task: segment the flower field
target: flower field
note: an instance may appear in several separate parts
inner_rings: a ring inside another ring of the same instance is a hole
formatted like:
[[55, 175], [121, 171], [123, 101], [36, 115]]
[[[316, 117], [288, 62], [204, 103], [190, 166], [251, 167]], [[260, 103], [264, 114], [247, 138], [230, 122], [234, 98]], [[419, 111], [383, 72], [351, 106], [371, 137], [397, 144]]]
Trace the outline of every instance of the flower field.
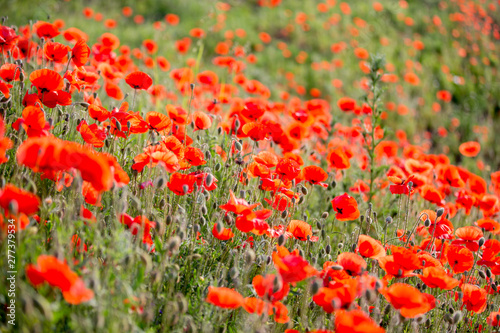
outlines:
[[363, 332], [494, 332], [500, 325], [500, 147], [496, 134], [500, 131], [500, 0], [344, 1], [337, 0], [165, 1], [18, 1], [6, 5], [0, 26], [0, 328], [2, 332], [282, 332], [290, 333]]

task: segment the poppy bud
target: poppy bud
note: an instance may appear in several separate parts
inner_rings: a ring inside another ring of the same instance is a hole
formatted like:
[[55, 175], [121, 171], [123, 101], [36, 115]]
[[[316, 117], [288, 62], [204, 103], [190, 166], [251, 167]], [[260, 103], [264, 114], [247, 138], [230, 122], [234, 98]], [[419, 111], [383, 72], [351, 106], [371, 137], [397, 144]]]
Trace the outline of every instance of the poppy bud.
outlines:
[[214, 178], [212, 174], [207, 174], [206, 178], [205, 179], [205, 183], [207, 187], [210, 187], [212, 185]]
[[218, 127], [217, 130], [218, 135], [220, 136], [221, 135], [223, 130], [222, 127]]
[[234, 125], [235, 132], [238, 132], [239, 129], [241, 124], [239, 120], [240, 119], [236, 119]]
[[328, 212], [323, 212], [321, 218], [325, 219], [328, 218], [329, 214]]
[[302, 257], [304, 257], [304, 253], [302, 249], [299, 250], [299, 255]]
[[218, 162], [215, 166], [215, 171], [219, 171], [221, 168], [221, 164], [219, 163]]
[[478, 270], [478, 275], [481, 277], [479, 278], [486, 279], [486, 273], [484, 271], [480, 270]]
[[316, 280], [315, 279], [311, 285], [311, 294], [313, 295], [317, 294], [321, 286], [320, 285], [318, 281]]
[[410, 193], [413, 186], [413, 182], [411, 181], [410, 180], [407, 184], [409, 191], [410, 191]]
[[242, 145], [237, 141], [235, 141], [234, 146], [236, 150], [241, 151], [242, 147]]
[[232, 220], [231, 216], [227, 215], [224, 216], [224, 221], [229, 224], [232, 224]]
[[329, 243], [325, 248], [325, 250], [326, 254], [330, 254], [331, 252], [331, 246]]
[[497, 287], [496, 284], [492, 283], [494, 284], [491, 284], [492, 289], [496, 292], [497, 291]]
[[120, 131], [122, 130], [122, 127], [120, 122], [117, 121], [115, 122], [117, 130]]
[[11, 200], [8, 204], [9, 213], [12, 215], [17, 215], [18, 213], [18, 202], [14, 200]]
[[296, 198], [294, 197], [291, 198], [292, 204], [295, 204], [296, 202]]
[[338, 248], [341, 249], [343, 248], [344, 244], [342, 243], [338, 243]]
[[240, 198], [244, 198], [246, 193], [245, 194], [245, 190], [240, 190], [240, 191], [239, 195], [240, 193]]
[[248, 265], [252, 264], [255, 260], [255, 252], [251, 249], [249, 248], [245, 253], [244, 258], [247, 265]]
[[212, 156], [209, 150], [208, 149], [205, 153], [205, 158], [206, 160], [210, 160]]
[[360, 223], [363, 223], [364, 221], [365, 216], [363, 215], [361, 215], [360, 218]]
[[491, 278], [492, 274], [491, 270], [488, 268], [486, 270], [486, 276], [489, 278]]
[[319, 230], [322, 230], [323, 226], [320, 221], [318, 221], [317, 220], [316, 225]]
[[478, 240], [478, 244], [480, 248], [481, 247], [483, 246], [485, 242], [485, 238], [483, 237], [482, 237]]
[[239, 274], [239, 273], [236, 267], [232, 267], [229, 272], [229, 274], [231, 278], [231, 279], [235, 279]]
[[287, 217], [288, 213], [289, 212], [285, 209], [286, 210], [283, 210], [281, 214], [281, 218], [285, 219]]
[[453, 324], [453, 319], [451, 314], [450, 313], [446, 313], [445, 317], [444, 315], [444, 320], [449, 323], [452, 324]]
[[441, 217], [444, 213], [444, 208], [441, 207], [437, 209], [436, 212], [437, 218]]
[[208, 213], [208, 210], [206, 206], [204, 204], [201, 208], [201, 212], [204, 216], [205, 215]]
[[308, 192], [307, 188], [303, 187], [301, 187], [301, 192], [305, 195], [309, 194], [308, 193]]
[[431, 221], [428, 219], [426, 219], [424, 223], [424, 224], [425, 227], [429, 227], [431, 225]]
[[195, 86], [195, 84], [193, 83], [190, 84], [190, 89], [193, 90], [194, 90]]
[[165, 182], [165, 181], [164, 177], [158, 177], [155, 181], [155, 187], [158, 188], [162, 188]]
[[334, 179], [331, 183], [331, 188], [334, 189], [336, 187], [337, 183]]
[[456, 311], [453, 315], [453, 324], [456, 324], [461, 321], [463, 316], [461, 311]]
[[221, 221], [217, 222], [216, 227], [217, 233], [219, 233], [219, 234], [223, 231], [223, 227], [221, 223], [219, 222]]
[[298, 202], [299, 205], [303, 203], [305, 199], [304, 200], [304, 196], [301, 196]]
[[385, 221], [386, 221], [387, 224], [391, 224], [393, 221], [392, 217], [391, 216], [387, 216]]
[[169, 241], [167, 246], [168, 250], [172, 252], [173, 251], [177, 250], [179, 248], [181, 241], [181, 240], [179, 236], [173, 236]]
[[200, 226], [198, 224], [194, 224], [193, 227], [193, 231], [195, 234], [200, 231]]
[[271, 256], [267, 256], [266, 260], [266, 264], [269, 265], [270, 264], [272, 260]]

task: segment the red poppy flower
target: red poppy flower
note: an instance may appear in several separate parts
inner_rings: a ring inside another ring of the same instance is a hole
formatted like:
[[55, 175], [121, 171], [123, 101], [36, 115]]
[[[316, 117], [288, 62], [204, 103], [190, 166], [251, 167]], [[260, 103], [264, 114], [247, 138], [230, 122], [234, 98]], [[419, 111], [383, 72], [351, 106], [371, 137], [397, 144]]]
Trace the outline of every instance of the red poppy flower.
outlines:
[[322, 307], [325, 312], [331, 313], [337, 310], [344, 309], [348, 309], [352, 305], [354, 301], [358, 296], [359, 281], [353, 279], [349, 279], [342, 282], [334, 282], [331, 286], [327, 288], [323, 287], [319, 289], [318, 293], [313, 296], [313, 301], [317, 304]]
[[170, 131], [170, 128], [172, 124], [170, 119], [165, 115], [157, 112], [150, 112], [146, 113], [146, 119], [145, 119], [148, 124], [150, 129], [155, 130], [159, 132], [164, 130], [168, 132]]
[[423, 269], [423, 274], [416, 274], [428, 287], [433, 288], [439, 288], [443, 290], [450, 290], [458, 286], [460, 282], [447, 274], [442, 268], [434, 267], [427, 267]]
[[289, 283], [298, 282], [318, 273], [307, 261], [300, 256], [292, 254], [280, 258], [276, 252], [273, 252], [273, 256], [272, 256], [274, 264], [280, 275], [284, 283]]
[[0, 92], [6, 97], [4, 98], [9, 98], [10, 96], [10, 90], [13, 86], [2, 81], [0, 81]]
[[493, 234], [500, 234], [500, 223], [488, 218], [483, 218], [475, 222], [476, 225], [481, 228], [492, 233]]
[[192, 119], [195, 127], [195, 131], [200, 130], [204, 130], [210, 128], [212, 124], [212, 120], [209, 115], [203, 112], [198, 111], [194, 113], [193, 112]]
[[361, 235], [358, 237], [358, 241], [356, 250], [362, 257], [374, 259], [378, 259], [386, 255], [386, 251], [380, 242], [366, 235]]
[[385, 289], [379, 290], [395, 309], [400, 310], [401, 315], [407, 318], [414, 318], [429, 311], [435, 307], [435, 300], [432, 295], [421, 293], [418, 289], [407, 284], [400, 283], [396, 283]]
[[463, 143], [459, 146], [459, 150], [462, 155], [468, 157], [474, 157], [478, 155], [481, 149], [481, 147], [479, 143], [474, 141], [471, 141]]
[[196, 181], [196, 177], [192, 175], [181, 174], [176, 172], [170, 176], [170, 180], [167, 184], [168, 188], [176, 194], [182, 196], [191, 193], [194, 189], [194, 184]]
[[229, 201], [225, 204], [218, 207], [229, 212], [232, 212], [238, 215], [245, 215], [251, 213], [252, 210], [256, 207], [260, 205], [260, 203], [256, 203], [251, 205], [243, 199], [239, 199], [235, 197], [234, 193], [230, 189], [230, 197]]
[[465, 306], [467, 310], [478, 314], [484, 312], [487, 306], [487, 294], [486, 290], [475, 285], [465, 283], [460, 287], [462, 291], [463, 295], [462, 300], [463, 303], [462, 308]]
[[145, 73], [140, 71], [136, 71], [127, 75], [125, 78], [126, 83], [131, 87], [134, 89], [143, 90], [147, 90], [153, 83], [152, 78], [148, 75]]
[[450, 245], [446, 253], [448, 263], [452, 269], [454, 273], [462, 273], [469, 270], [473, 267], [474, 261], [474, 257], [472, 252], [467, 248], [462, 246], [456, 245]]
[[329, 152], [327, 159], [331, 167], [341, 170], [350, 168], [350, 163], [349, 158], [342, 147], [338, 147]]
[[455, 235], [460, 239], [453, 240], [452, 244], [457, 245], [463, 245], [467, 247], [471, 251], [475, 252], [479, 250], [479, 246], [478, 242], [481, 237], [483, 237], [483, 233], [479, 228], [471, 226], [467, 226], [459, 228], [455, 231]]
[[28, 215], [32, 215], [38, 211], [41, 201], [37, 195], [27, 191], [18, 188], [12, 184], [7, 184], [2, 188], [0, 190], [0, 207], [2, 207], [6, 213], [6, 215], [9, 215], [9, 206], [11, 203], [15, 203], [17, 213], [15, 214], [22, 213]]
[[44, 46], [44, 54], [47, 59], [56, 63], [66, 63], [68, 58], [67, 57], [70, 50], [70, 47], [67, 46], [63, 44], [55, 42], [47, 42]]
[[272, 302], [279, 301], [286, 297], [288, 293], [290, 288], [288, 283], [283, 283], [278, 276], [273, 274], [269, 274], [264, 277], [261, 275], [257, 275], [252, 279], [252, 284], [258, 296]]
[[231, 309], [236, 309], [240, 307], [244, 304], [244, 300], [243, 296], [233, 289], [222, 287], [217, 287], [209, 286], [208, 290], [209, 290], [207, 297], [205, 301], [209, 303], [222, 308]]
[[226, 228], [222, 227], [222, 231], [221, 229], [220, 233], [217, 227], [217, 224], [214, 224], [212, 231], [213, 236], [218, 239], [221, 240], [225, 241], [230, 239], [234, 237], [234, 234], [230, 228]]
[[300, 171], [300, 167], [298, 163], [292, 159], [288, 158], [281, 158], [278, 163], [276, 167], [276, 173], [283, 178], [285, 178], [291, 180], [295, 178], [299, 175]]
[[319, 185], [323, 187], [327, 188], [329, 184], [321, 183], [328, 179], [328, 174], [321, 168], [317, 166], [308, 166], [304, 168], [303, 168], [301, 172], [301, 176], [304, 180], [309, 182], [314, 185]]
[[63, 296], [68, 303], [73, 304], [79, 304], [90, 300], [95, 296], [92, 290], [86, 288], [83, 282], [76, 273], [71, 270], [66, 263], [63, 262], [52, 256], [44, 255], [40, 255], [37, 259], [37, 265], [33, 265], [31, 264], [26, 267], [26, 274], [31, 283], [36, 287], [46, 282], [50, 285], [58, 288], [63, 292]]
[[320, 239], [316, 236], [312, 236], [312, 227], [306, 222], [299, 220], [291, 220], [286, 230], [286, 231], [290, 233], [297, 239], [302, 241], [306, 241], [309, 240], [314, 242]]
[[84, 66], [87, 62], [90, 56], [90, 49], [88, 45], [86, 43], [84, 39], [79, 39], [74, 46], [72, 50], [72, 54], [71, 58], [76, 67], [80, 67]]
[[42, 69], [33, 71], [30, 75], [29, 80], [31, 81], [32, 85], [36, 87], [41, 94], [52, 91], [58, 90], [62, 90], [64, 87], [64, 83], [63, 79], [60, 74], [52, 70], [48, 69]]
[[104, 146], [104, 142], [103, 140], [107, 137], [105, 129], [98, 127], [96, 123], [89, 126], [85, 120], [82, 120], [77, 126], [77, 131], [79, 131], [81, 135], [85, 142], [90, 144], [94, 146], [95, 148], [99, 148]]
[[346, 192], [342, 195], [336, 197], [331, 201], [333, 209], [336, 213], [336, 219], [340, 221], [350, 221], [355, 220], [359, 218], [360, 214], [356, 200], [348, 195]]
[[17, 37], [15, 30], [9, 27], [5, 26], [0, 26], [0, 47], [3, 51], [4, 52], [11, 50], [12, 47], [15, 46], [16, 41], [19, 37], [18, 35]]
[[347, 97], [343, 97], [338, 100], [337, 104], [340, 109], [345, 112], [354, 110], [356, 107], [356, 102], [354, 99]]
[[51, 39], [59, 35], [60, 33], [56, 25], [47, 22], [41, 21], [39, 21], [35, 23], [33, 27], [37, 34], [39, 38], [44, 38], [47, 40]]
[[[374, 320], [361, 310], [353, 310], [349, 311], [341, 311], [337, 312], [335, 319], [335, 333], [362, 333], [366, 332], [375, 333], [384, 333], [385, 331], [382, 327], [378, 326]], [[316, 333], [322, 333], [321, 331]]]
[[14, 81], [18, 81], [22, 72], [24, 75], [24, 72], [21, 67], [15, 64], [5, 63], [0, 68], [0, 76], [4, 81], [9, 82]]
[[367, 264], [365, 260], [360, 256], [354, 253], [345, 252], [338, 255], [337, 260], [338, 265], [342, 266], [345, 272], [351, 276], [357, 276], [362, 274], [365, 269], [366, 271]]

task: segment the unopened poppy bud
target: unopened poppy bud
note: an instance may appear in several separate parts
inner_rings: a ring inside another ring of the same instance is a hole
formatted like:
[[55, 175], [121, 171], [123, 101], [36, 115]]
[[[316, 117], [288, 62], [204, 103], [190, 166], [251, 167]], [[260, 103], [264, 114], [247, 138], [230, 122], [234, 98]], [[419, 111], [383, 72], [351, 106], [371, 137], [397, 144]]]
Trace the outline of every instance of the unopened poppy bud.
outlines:
[[288, 212], [285, 208], [281, 214], [281, 218], [285, 219], [287, 217], [288, 213]]
[[230, 277], [233, 279], [235, 279], [239, 274], [239, 273], [236, 267], [232, 267], [229, 272]]
[[424, 224], [425, 227], [429, 227], [431, 225], [431, 221], [428, 219], [426, 219], [424, 223]]
[[326, 254], [330, 254], [331, 252], [331, 246], [329, 243], [325, 248], [325, 250]]
[[387, 216], [385, 222], [386, 220], [386, 224], [390, 224], [394, 221], [393, 220], [391, 216]]
[[365, 218], [365, 217], [366, 216], [362, 215], [360, 217], [360, 223], [363, 223]]
[[193, 229], [193, 230], [195, 234], [200, 231], [200, 226], [198, 224], [194, 224]]
[[301, 187], [301, 192], [305, 195], [309, 194], [308, 193], [308, 191], [306, 187]]
[[411, 181], [410, 180], [407, 184], [408, 187], [410, 191], [411, 191], [411, 190], [413, 186], [413, 182]]
[[227, 215], [224, 216], [224, 221], [229, 224], [233, 223], [232, 222], [232, 220], [231, 216]]
[[481, 247], [483, 246], [485, 242], [485, 238], [483, 237], [482, 237], [478, 240], [478, 244], [480, 248]]
[[497, 290], [497, 285], [493, 283], [494, 284], [491, 284], [492, 289], [496, 292]]
[[223, 130], [222, 127], [218, 127], [217, 130], [218, 135], [220, 136], [221, 135]]
[[271, 256], [267, 256], [266, 260], [266, 264], [269, 265], [270, 264], [272, 260]]
[[444, 213], [444, 208], [441, 207], [437, 209], [436, 212], [437, 218], [441, 217]]
[[122, 130], [122, 127], [120, 122], [117, 121], [115, 122], [117, 130], [120, 131]]
[[323, 212], [321, 217], [324, 219], [328, 218], [329, 214], [328, 212]]
[[302, 249], [299, 250], [299, 255], [302, 257], [304, 257], [304, 253]]
[[338, 248], [341, 249], [343, 248], [344, 244], [342, 243], [338, 243]]
[[236, 119], [234, 125], [235, 132], [238, 132], [239, 129], [241, 124], [239, 120], [240, 119]]
[[173, 251], [177, 250], [179, 248], [181, 241], [180, 237], [176, 236], [173, 236], [169, 241], [167, 246], [168, 250], [172, 252]]
[[311, 285], [311, 294], [313, 295], [317, 294], [321, 286], [319, 282], [316, 280], [314, 280]]
[[221, 164], [219, 163], [218, 162], [215, 166], [215, 171], [219, 171], [221, 168]]
[[200, 224], [204, 226], [206, 225], [206, 221], [205, 217], [201, 216], [199, 219]]
[[18, 202], [14, 200], [11, 200], [8, 205], [9, 213], [12, 215], [17, 215], [18, 213]]
[[491, 278], [492, 274], [491, 270], [488, 268], [486, 270], [486, 274], [488, 278]]
[[238, 142], [240, 141], [235, 141], [234, 145], [235, 149], [240, 151], [242, 149], [242, 145]]
[[463, 297], [463, 293], [461, 292], [457, 292], [457, 296], [460, 301]]
[[255, 252], [251, 249], [249, 248], [245, 253], [244, 257], [245, 259], [246, 264], [248, 265], [252, 264], [255, 260]]
[[201, 208], [201, 212], [204, 216], [205, 215], [208, 213], [208, 210], [206, 206], [204, 204]]
[[480, 270], [478, 270], [478, 275], [481, 277], [479, 278], [486, 279], [486, 273], [484, 271]]
[[185, 184], [182, 186], [183, 193], [186, 194], [187, 194], [189, 190], [189, 186]]
[[165, 183], [165, 181], [164, 177], [158, 177], [155, 181], [155, 187], [158, 188], [162, 188]]
[[339, 271], [343, 270], [343, 266], [337, 265], [332, 265], [334, 266], [329, 266], [330, 269], [334, 270]]
[[217, 233], [219, 233], [219, 234], [223, 231], [223, 227], [221, 223], [219, 222], [221, 221], [217, 222], [216, 227]]
[[212, 156], [209, 150], [208, 149], [205, 153], [205, 158], [206, 160], [210, 160]]
[[444, 317], [444, 320], [449, 323], [452, 324], [453, 322], [453, 318], [451, 314], [450, 313], [446, 313]]
[[319, 230], [322, 230], [323, 226], [320, 221], [318, 221], [317, 220], [316, 225]]
[[306, 197], [302, 196], [301, 196], [298, 202], [299, 205], [303, 203], [305, 199], [304, 198]]
[[334, 179], [331, 183], [331, 188], [334, 189], [336, 187], [337, 183]]
[[212, 185], [214, 178], [212, 174], [208, 174], [206, 177], [205, 182], [206, 186], [209, 187]]
[[79, 104], [83, 107], [88, 108], [90, 104], [86, 102], [80, 102]]

